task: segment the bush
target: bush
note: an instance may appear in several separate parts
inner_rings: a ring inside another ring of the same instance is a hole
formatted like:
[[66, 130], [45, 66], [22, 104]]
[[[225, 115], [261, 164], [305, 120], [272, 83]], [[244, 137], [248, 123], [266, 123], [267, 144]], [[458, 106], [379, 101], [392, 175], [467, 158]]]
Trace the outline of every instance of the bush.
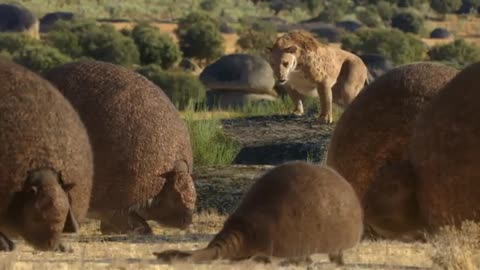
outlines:
[[393, 4], [386, 1], [380, 1], [374, 6], [376, 6], [377, 12], [380, 17], [381, 17], [383, 21], [389, 24], [391, 23], [391, 20], [394, 15], [396, 12], [396, 6], [393, 5]]
[[227, 137], [221, 127], [221, 121], [218, 119], [195, 119], [195, 112], [191, 106], [186, 112], [185, 117], [185, 121], [189, 131], [192, 148], [194, 164], [197, 166], [229, 165], [233, 162], [240, 149], [240, 144], [231, 138]]
[[353, 4], [351, 0], [337, 0], [329, 3], [320, 14], [318, 18], [322, 21], [332, 23], [342, 19], [346, 12], [352, 8], [353, 8]]
[[378, 14], [374, 6], [369, 6], [366, 8], [361, 8], [357, 9], [356, 14], [357, 19], [365, 25], [369, 27], [380, 27], [383, 23], [382, 24], [382, 19]]
[[18, 50], [27, 46], [40, 44], [39, 40], [34, 39], [28, 35], [21, 33], [0, 33], [0, 51], [5, 51], [11, 54], [15, 53]]
[[203, 12], [191, 12], [186, 16], [180, 19], [178, 23], [178, 25], [175, 31], [175, 34], [179, 37], [183, 35], [185, 35], [186, 31], [192, 26], [198, 23], [204, 22], [208, 22], [218, 26], [218, 22], [207, 13]]
[[165, 69], [171, 68], [181, 57], [181, 52], [178, 46], [169, 35], [160, 33], [158, 29], [150, 26], [142, 24], [143, 25], [136, 25], [132, 31], [131, 35], [140, 53], [140, 60], [142, 65], [156, 64]]
[[467, 43], [463, 40], [455, 40], [454, 42], [444, 45], [440, 45], [432, 47], [428, 52], [430, 59], [434, 61], [438, 61], [450, 63], [455, 66], [460, 68], [473, 63], [480, 61], [480, 47], [475, 46]]
[[159, 65], [149, 65], [137, 69], [137, 72], [141, 74], [159, 86], [165, 92], [172, 102], [178, 109], [183, 110], [191, 103], [202, 103], [204, 100], [206, 91], [205, 87], [198, 78], [198, 77], [182, 71], [164, 71]]
[[461, 7], [462, 3], [462, 0], [430, 0], [430, 7], [437, 12], [441, 14], [445, 14], [453, 12], [457, 10]]
[[419, 16], [415, 14], [412, 12], [400, 12], [393, 17], [391, 23], [392, 27], [402, 30], [404, 32], [406, 32], [418, 34], [421, 30], [423, 27], [423, 19]]
[[80, 45], [79, 38], [76, 33], [72, 32], [62, 31], [52, 31], [47, 34], [46, 43], [51, 46], [57, 48], [61, 52], [73, 58], [81, 57], [83, 55], [84, 51]]
[[180, 47], [185, 57], [195, 58], [200, 60], [204, 60], [208, 63], [223, 55], [224, 51], [224, 40], [219, 30], [218, 25], [205, 20], [197, 23], [181, 30], [182, 34], [178, 35]]
[[71, 61], [71, 58], [63, 54], [55, 48], [43, 45], [29, 45], [18, 50], [13, 56], [13, 60], [18, 63], [28, 68], [33, 71], [40, 73], [50, 69], [56, 66], [64, 64]]
[[209, 11], [214, 11], [215, 9], [218, 5], [218, 0], [204, 0], [200, 3], [200, 7], [202, 10]]
[[263, 54], [266, 48], [271, 46], [275, 43], [277, 36], [276, 26], [268, 22], [258, 21], [249, 24], [243, 29], [240, 31], [239, 38], [236, 43], [244, 50], [248, 53], [257, 54]]
[[315, 15], [319, 13], [319, 11], [323, 9], [324, 1], [322, 0], [304, 0], [301, 2], [305, 2], [307, 8], [311, 14], [315, 14]]
[[343, 49], [357, 53], [377, 53], [383, 55], [395, 64], [403, 64], [415, 61], [423, 60], [426, 57], [427, 47], [424, 43], [413, 35], [396, 29], [374, 29], [372, 30], [361, 30], [354, 34], [347, 35], [342, 41], [342, 47]]
[[47, 42], [58, 49], [62, 52], [67, 54], [73, 58], [77, 58], [81, 56], [90, 57], [97, 60], [128, 66], [139, 63], [139, 52], [133, 40], [129, 37], [124, 35], [118, 31], [111, 25], [98, 25], [94, 22], [90, 21], [59, 21], [47, 35]]
[[402, 8], [412, 7], [415, 8], [420, 8], [423, 4], [427, 3], [428, 0], [396, 0], [398, 6]]

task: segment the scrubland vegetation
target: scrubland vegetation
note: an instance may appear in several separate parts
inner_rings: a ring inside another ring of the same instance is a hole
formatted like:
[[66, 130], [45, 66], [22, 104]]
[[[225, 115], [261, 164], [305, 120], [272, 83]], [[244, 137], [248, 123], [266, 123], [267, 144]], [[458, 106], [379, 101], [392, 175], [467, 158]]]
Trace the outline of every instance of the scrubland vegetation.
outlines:
[[[66, 11], [75, 13], [75, 19], [71, 21], [58, 21], [50, 31], [41, 34], [41, 39], [37, 40], [19, 33], [0, 33], [0, 55], [5, 56], [40, 73], [57, 65], [79, 59], [90, 58], [122, 65], [135, 70], [161, 87], [179, 109], [201, 112], [206, 110], [204, 105], [207, 89], [198, 78], [198, 73], [182, 69], [179, 64], [182, 59], [187, 59], [202, 68], [226, 54], [225, 32], [234, 33], [237, 38], [235, 51], [260, 55], [267, 58], [264, 49], [275, 41], [279, 21], [285, 25], [297, 23], [310, 19], [327, 23], [333, 23], [346, 20], [352, 20], [364, 25], [355, 32], [341, 31], [341, 38], [337, 46], [356, 53], [379, 53], [396, 65], [425, 60], [438, 61], [460, 68], [480, 59], [480, 48], [473, 42], [463, 39], [462, 29], [448, 29], [454, 37], [440, 44], [429, 44], [425, 41], [435, 24], [446, 22], [452, 17], [468, 22], [476, 19], [479, 2], [468, 0], [429, 1], [383, 0], [365, 0], [361, 1], [345, 0], [334, 1], [312, 0], [257, 1], [239, 0], [187, 0], [183, 1], [161, 0], [130, 1], [90, 0], [85, 1], [65, 0], [51, 1], [26, 0], [18, 2], [31, 10], [39, 17], [49, 12]], [[202, 146], [212, 141], [219, 141], [220, 152], [211, 157], [197, 157], [198, 164], [230, 163], [234, 147], [221, 134], [220, 120], [216, 118], [196, 120], [192, 112], [186, 112], [197, 153], [202, 152]], [[289, 98], [281, 98], [268, 104], [252, 105], [230, 110], [232, 114], [245, 116], [289, 113], [291, 106]], [[173, 31], [164, 31], [154, 23], [166, 20], [176, 25]], [[132, 27], [116, 27], [115, 19], [131, 21]], [[452, 15], [460, 10], [464, 14]], [[200, 134], [214, 130], [213, 134]], [[316, 109], [316, 102], [309, 102]], [[99, 19], [107, 19], [111, 21], [95, 21]], [[319, 35], [319, 40], [326, 41]]]
[[[480, 31], [478, 13], [480, 0], [292, 0], [251, 1], [247, 0], [43, 0], [21, 0], [16, 2], [28, 8], [40, 17], [49, 12], [62, 11], [73, 12], [77, 17], [71, 21], [58, 21], [50, 31], [42, 34], [40, 41], [19, 33], [0, 33], [0, 56], [7, 57], [39, 73], [61, 64], [80, 59], [97, 59], [131, 68], [161, 87], [180, 111], [190, 131], [195, 166], [230, 165], [240, 149], [239, 143], [226, 136], [222, 128], [222, 118], [228, 118], [289, 113], [292, 108], [291, 100], [283, 95], [275, 101], [226, 110], [206, 109], [205, 104], [207, 89], [198, 78], [198, 72], [184, 69], [180, 64], [185, 58], [202, 68], [218, 59], [229, 50], [266, 56], [265, 47], [270, 46], [279, 34], [277, 23], [289, 25], [310, 20], [332, 24], [346, 20], [360, 23], [362, 27], [356, 31], [340, 30], [340, 40], [335, 45], [356, 53], [379, 53], [396, 65], [420, 61], [438, 61], [459, 68], [480, 60]], [[365, 242], [346, 255], [354, 269], [424, 269], [428, 267], [449, 270], [480, 268], [479, 225], [466, 222], [460, 231], [448, 227], [427, 243]], [[85, 241], [75, 244], [76, 252], [65, 257], [43, 253], [33, 259], [20, 253], [14, 255], [0, 254], [0, 269], [53, 269], [65, 267], [72, 269], [95, 269], [107, 265], [122, 269], [134, 266], [163, 269], [168, 267], [151, 263], [151, 252], [174, 245], [169, 243], [160, 245], [134, 240], [118, 250], [103, 239], [92, 245], [87, 238], [98, 231], [87, 226], [79, 237]], [[225, 217], [214, 214], [203, 213], [196, 216], [196, 224], [186, 232], [196, 237], [187, 236], [185, 243], [175, 245], [189, 248], [206, 244], [211, 234], [219, 229]], [[436, 27], [445, 27], [453, 36], [444, 40], [430, 39], [430, 34]], [[185, 232], [156, 230], [162, 241], [186, 237]], [[319, 112], [317, 98], [310, 98], [304, 105], [307, 111]], [[333, 269], [322, 258], [315, 269]], [[175, 24], [174, 31], [161, 28], [160, 22]], [[227, 48], [227, 37], [236, 39], [235, 48]], [[252, 264], [238, 264], [238, 269], [252, 268]], [[148, 258], [148, 263], [133, 260], [140, 257]], [[335, 107], [337, 120], [342, 111], [339, 107]], [[180, 265], [179, 269], [191, 269], [190, 265]], [[221, 268], [221, 264], [199, 268]], [[20, 251], [32, 251], [23, 244]], [[319, 41], [326, 42], [324, 37], [318, 36]], [[230, 265], [223, 265], [225, 269], [231, 269]]]

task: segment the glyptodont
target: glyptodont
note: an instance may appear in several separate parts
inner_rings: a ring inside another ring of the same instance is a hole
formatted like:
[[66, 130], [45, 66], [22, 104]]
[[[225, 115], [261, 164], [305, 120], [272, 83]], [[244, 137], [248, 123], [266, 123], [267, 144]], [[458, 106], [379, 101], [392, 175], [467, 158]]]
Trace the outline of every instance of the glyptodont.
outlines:
[[448, 225], [459, 226], [465, 220], [480, 221], [480, 168], [477, 163], [480, 158], [480, 88], [480, 63], [475, 63], [465, 68], [443, 88], [418, 117], [414, 126], [410, 151], [411, 162], [418, 179], [418, 204], [430, 231], [434, 232], [443, 226]]
[[420, 218], [415, 200], [414, 183], [411, 177], [412, 173], [408, 158], [408, 146], [411, 138], [414, 119], [422, 109], [439, 91], [446, 84], [459, 72], [455, 69], [439, 63], [429, 62], [418, 62], [397, 67], [385, 73], [364, 89], [344, 112], [337, 123], [330, 142], [327, 157], [327, 164], [333, 168], [352, 184], [362, 202], [365, 212], [366, 229], [372, 227], [376, 234], [388, 238], [408, 241], [419, 237], [418, 232], [423, 229], [423, 222]]
[[186, 251], [170, 250], [154, 253], [159, 259], [165, 262], [184, 260], [195, 262], [204, 262], [218, 259], [239, 260], [248, 259], [254, 257], [272, 257], [293, 259], [298, 258], [304, 258], [316, 253], [328, 253], [332, 261], [343, 265], [342, 251], [354, 247], [360, 240], [363, 229], [361, 205], [351, 185], [333, 170], [327, 167], [301, 162], [289, 162], [273, 168], [258, 179], [247, 192], [236, 210], [228, 218], [224, 224], [223, 228], [213, 239], [206, 248], [194, 251]]
[[0, 58], [0, 186], [0, 251], [11, 251], [16, 247], [10, 238], [19, 236], [36, 249], [47, 251], [66, 251], [61, 239], [62, 232], [70, 233], [77, 232], [87, 213], [90, 200], [93, 172], [93, 155], [86, 129], [76, 111], [60, 92], [47, 81], [29, 70], [10, 61]]
[[46, 73], [45, 77], [58, 87], [78, 111], [87, 128], [91, 141], [95, 159], [95, 172], [89, 216], [101, 220], [101, 232], [106, 233], [128, 233], [151, 234], [152, 231], [146, 220], [154, 220], [164, 226], [186, 229], [191, 223], [196, 199], [196, 192], [191, 174], [193, 167], [192, 152], [188, 130], [178, 111], [161, 89], [141, 75], [121, 66], [93, 60], [83, 60], [70, 63], [54, 68]]

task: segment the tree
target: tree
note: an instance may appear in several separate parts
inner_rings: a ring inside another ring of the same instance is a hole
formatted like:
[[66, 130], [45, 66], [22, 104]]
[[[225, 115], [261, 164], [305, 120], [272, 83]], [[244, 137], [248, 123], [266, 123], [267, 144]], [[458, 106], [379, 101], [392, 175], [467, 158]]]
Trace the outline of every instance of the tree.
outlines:
[[179, 22], [176, 32], [179, 40], [180, 47], [185, 57], [194, 58], [201, 60], [204, 60], [208, 63], [224, 54], [224, 40], [220, 32], [218, 23], [212, 18], [206, 14], [196, 12], [188, 15]]
[[462, 3], [462, 0], [430, 0], [430, 7], [437, 12], [443, 15], [453, 12], [457, 10], [461, 7]]
[[260, 21], [256, 21], [247, 25], [245, 28], [240, 31], [239, 38], [236, 43], [244, 50], [249, 53], [259, 54], [261, 55], [266, 50], [264, 49], [271, 46], [274, 44], [277, 37], [277, 32], [275, 27], [272, 23]]
[[382, 19], [376, 11], [375, 7], [371, 6], [367, 6], [366, 8], [362, 7], [358, 8], [356, 11], [356, 16], [358, 20], [364, 24], [369, 27], [380, 27], [383, 23]]
[[344, 16], [347, 11], [353, 8], [353, 2], [350, 0], [335, 0], [337, 1], [332, 1], [327, 4], [329, 5], [325, 5], [324, 10], [320, 13], [319, 18], [321, 20], [327, 22], [335, 22], [339, 20]]
[[131, 35], [140, 53], [140, 61], [142, 65], [156, 64], [165, 69], [171, 68], [181, 57], [181, 52], [178, 46], [171, 37], [166, 34], [162, 34], [158, 29], [147, 24], [140, 24], [133, 28]]
[[16, 52], [13, 56], [13, 60], [18, 63], [28, 68], [32, 71], [40, 73], [48, 70], [54, 67], [71, 61], [71, 58], [63, 54], [55, 48], [43, 45], [31, 45], [22, 48]]
[[391, 23], [392, 27], [399, 29], [405, 32], [413, 33], [418, 34], [421, 30], [423, 26], [423, 20], [421, 17], [417, 15], [412, 12], [405, 11], [399, 13], [392, 18], [392, 22]]
[[428, 51], [428, 55], [432, 61], [439, 61], [449, 63], [459, 68], [463, 68], [467, 65], [480, 61], [480, 47], [468, 44], [462, 38], [451, 43], [443, 45], [438, 45], [433, 47]]
[[74, 21], [60, 21], [56, 23], [51, 31], [47, 35], [46, 39], [47, 43], [73, 58], [83, 57], [87, 57], [102, 61], [128, 66], [139, 63], [139, 52], [132, 38], [124, 35], [118, 31], [111, 25], [97, 25], [95, 21], [72, 20]]
[[355, 53], [377, 53], [383, 55], [397, 65], [422, 60], [426, 58], [427, 47], [423, 42], [410, 33], [405, 33], [397, 29], [367, 29], [365, 30], [361, 30], [353, 34], [349, 34], [342, 39], [342, 48]]

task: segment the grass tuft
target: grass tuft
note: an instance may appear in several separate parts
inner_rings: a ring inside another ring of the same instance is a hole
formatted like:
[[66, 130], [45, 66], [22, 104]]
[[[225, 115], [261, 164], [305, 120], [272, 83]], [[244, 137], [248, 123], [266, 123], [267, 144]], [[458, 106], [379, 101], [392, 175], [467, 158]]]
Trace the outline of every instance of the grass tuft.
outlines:
[[195, 118], [196, 111], [194, 110], [192, 105], [189, 105], [186, 110], [182, 113], [188, 128], [192, 145], [194, 162], [195, 166], [227, 165], [231, 164], [240, 150], [240, 146], [238, 142], [225, 135], [219, 118], [213, 117], [205, 117], [201, 119]]
[[480, 246], [480, 228], [479, 224], [469, 221], [465, 221], [461, 226], [459, 230], [452, 226], [447, 226], [443, 228], [434, 236], [430, 240], [433, 247], [433, 255], [431, 256], [433, 264], [433, 269], [454, 270], [472, 270], [479, 269], [480, 265], [480, 254], [479, 250]]

